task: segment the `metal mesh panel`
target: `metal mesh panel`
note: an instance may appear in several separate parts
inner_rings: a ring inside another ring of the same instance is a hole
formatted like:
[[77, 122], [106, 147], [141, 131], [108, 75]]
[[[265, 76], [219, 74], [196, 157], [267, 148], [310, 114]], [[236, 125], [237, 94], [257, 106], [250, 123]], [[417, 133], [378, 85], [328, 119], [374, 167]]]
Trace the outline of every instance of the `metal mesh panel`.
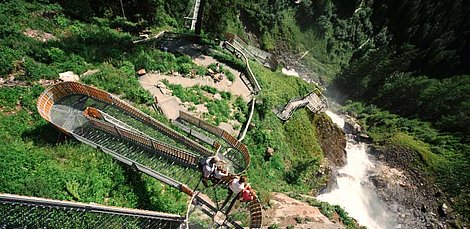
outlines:
[[218, 127], [212, 125], [206, 122], [183, 111], [179, 111], [179, 118], [204, 130], [214, 135], [222, 138], [227, 143], [236, 150], [229, 151], [224, 157], [232, 162], [234, 169], [234, 173], [242, 173], [246, 170], [249, 165], [250, 161], [250, 156], [247, 147], [226, 131]]
[[6, 197], [2, 196], [0, 199], [0, 228], [171, 228], [179, 228], [184, 219], [176, 215], [164, 214], [160, 214], [155, 212], [143, 211], [121, 208], [105, 207], [107, 206], [85, 204], [36, 198], [15, 196], [10, 196]]

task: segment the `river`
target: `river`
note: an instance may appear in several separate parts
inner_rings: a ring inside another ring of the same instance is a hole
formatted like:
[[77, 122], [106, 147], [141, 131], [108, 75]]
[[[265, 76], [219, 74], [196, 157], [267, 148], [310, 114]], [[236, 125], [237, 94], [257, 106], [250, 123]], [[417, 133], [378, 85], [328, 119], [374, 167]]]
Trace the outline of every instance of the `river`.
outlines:
[[[338, 176], [336, 177], [337, 187], [317, 196], [317, 199], [327, 202], [334, 205], [338, 205], [342, 207], [347, 211], [349, 215], [357, 220], [359, 224], [365, 226], [370, 229], [390, 229], [397, 228], [396, 224], [392, 219], [393, 217], [387, 213], [385, 204], [377, 195], [374, 186], [369, 180], [369, 176], [375, 167], [374, 162], [370, 160], [367, 152], [369, 148], [368, 144], [355, 141], [352, 137], [347, 135], [347, 143], [346, 147], [347, 157], [347, 161], [346, 165], [338, 170]], [[341, 128], [344, 128], [345, 123], [344, 119], [330, 111], [325, 112], [331, 118], [333, 122]]]

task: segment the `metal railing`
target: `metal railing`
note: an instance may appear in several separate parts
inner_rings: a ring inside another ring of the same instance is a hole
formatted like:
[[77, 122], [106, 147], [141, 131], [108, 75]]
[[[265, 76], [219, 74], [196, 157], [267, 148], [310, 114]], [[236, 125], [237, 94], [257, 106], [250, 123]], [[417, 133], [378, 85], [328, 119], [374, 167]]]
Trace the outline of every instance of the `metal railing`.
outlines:
[[0, 228], [167, 228], [172, 229], [180, 228], [184, 221], [184, 218], [178, 215], [149, 211], [92, 204], [81, 203], [66, 201], [61, 201], [42, 198], [21, 196], [6, 194], [0, 194]]
[[228, 42], [225, 42], [226, 47], [227, 45], [236, 52], [243, 57], [245, 64], [246, 64], [247, 78], [249, 80], [253, 87], [254, 93], [257, 93], [262, 90], [258, 82], [251, 69], [248, 58], [244, 52], [236, 47], [232, 44]]
[[251, 158], [247, 147], [236, 138], [231, 135], [226, 131], [220, 128], [215, 126], [208, 123], [203, 120], [189, 114], [189, 113], [179, 110], [179, 118], [208, 132], [216, 136], [221, 138], [236, 150], [241, 156], [239, 157], [233, 153], [231, 158], [236, 160], [233, 164], [237, 165], [240, 169], [240, 171], [236, 171], [236, 173], [243, 173], [248, 167], [250, 163]]

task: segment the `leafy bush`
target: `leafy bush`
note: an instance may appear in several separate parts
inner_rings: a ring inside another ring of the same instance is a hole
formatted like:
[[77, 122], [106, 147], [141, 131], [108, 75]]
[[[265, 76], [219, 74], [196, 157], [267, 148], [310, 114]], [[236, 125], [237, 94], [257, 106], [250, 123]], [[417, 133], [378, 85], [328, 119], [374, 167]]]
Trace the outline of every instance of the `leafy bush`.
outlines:
[[24, 67], [26, 72], [24, 77], [20, 77], [18, 78], [19, 80], [30, 81], [35, 81], [41, 79], [56, 79], [59, 77], [59, 73], [55, 68], [51, 68], [51, 67], [43, 63], [37, 62], [34, 60], [30, 58], [25, 58], [25, 60]]
[[217, 89], [213, 87], [207, 85], [203, 85], [202, 87], [201, 85], [201, 89], [212, 94], [216, 94], [217, 93]]
[[207, 71], [206, 67], [202, 66], [196, 66], [196, 71], [197, 75], [202, 76], [203, 76], [207, 75], [208, 71]]
[[181, 74], [185, 75], [190, 73], [193, 68], [192, 64], [186, 63], [181, 63], [179, 66], [178, 72]]
[[215, 119], [214, 121], [216, 125], [218, 125], [222, 122], [227, 122], [227, 121], [230, 116], [230, 111], [228, 103], [224, 100], [212, 100], [214, 101], [209, 101], [206, 106], [209, 110], [209, 114], [216, 118]]
[[125, 98], [137, 103], [142, 104], [149, 104], [153, 102], [153, 97], [148, 91], [143, 89], [140, 85], [136, 77], [131, 62], [123, 62], [121, 68], [116, 68], [109, 64], [105, 64], [101, 66], [99, 72], [89, 76], [83, 77], [82, 80], [85, 83], [94, 85], [107, 91], [116, 94], [124, 94]]
[[234, 74], [231, 72], [227, 70], [225, 72], [224, 70], [225, 76], [226, 74], [228, 80], [232, 82], [234, 82], [235, 78]]

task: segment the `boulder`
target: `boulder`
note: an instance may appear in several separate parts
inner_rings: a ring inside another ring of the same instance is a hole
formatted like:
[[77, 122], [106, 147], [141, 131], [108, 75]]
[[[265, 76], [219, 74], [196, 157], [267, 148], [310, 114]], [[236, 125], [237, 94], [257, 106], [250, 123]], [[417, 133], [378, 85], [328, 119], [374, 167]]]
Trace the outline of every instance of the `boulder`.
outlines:
[[71, 71], [66, 71], [68, 72], [59, 73], [59, 80], [66, 82], [78, 82], [80, 79], [80, 77], [73, 72]]
[[264, 158], [266, 161], [270, 159], [274, 154], [274, 149], [271, 147], [267, 147], [265, 152], [265, 156]]
[[360, 133], [362, 129], [360, 125], [351, 117], [348, 116], [345, 120], [344, 130], [347, 134], [351, 134], [356, 135], [360, 134]]
[[147, 74], [147, 73], [145, 69], [141, 69], [137, 71], [137, 74], [140, 76]]
[[215, 93], [217, 94], [214, 94], [213, 98], [216, 100], [221, 100], [222, 98], [220, 94], [219, 93]]

